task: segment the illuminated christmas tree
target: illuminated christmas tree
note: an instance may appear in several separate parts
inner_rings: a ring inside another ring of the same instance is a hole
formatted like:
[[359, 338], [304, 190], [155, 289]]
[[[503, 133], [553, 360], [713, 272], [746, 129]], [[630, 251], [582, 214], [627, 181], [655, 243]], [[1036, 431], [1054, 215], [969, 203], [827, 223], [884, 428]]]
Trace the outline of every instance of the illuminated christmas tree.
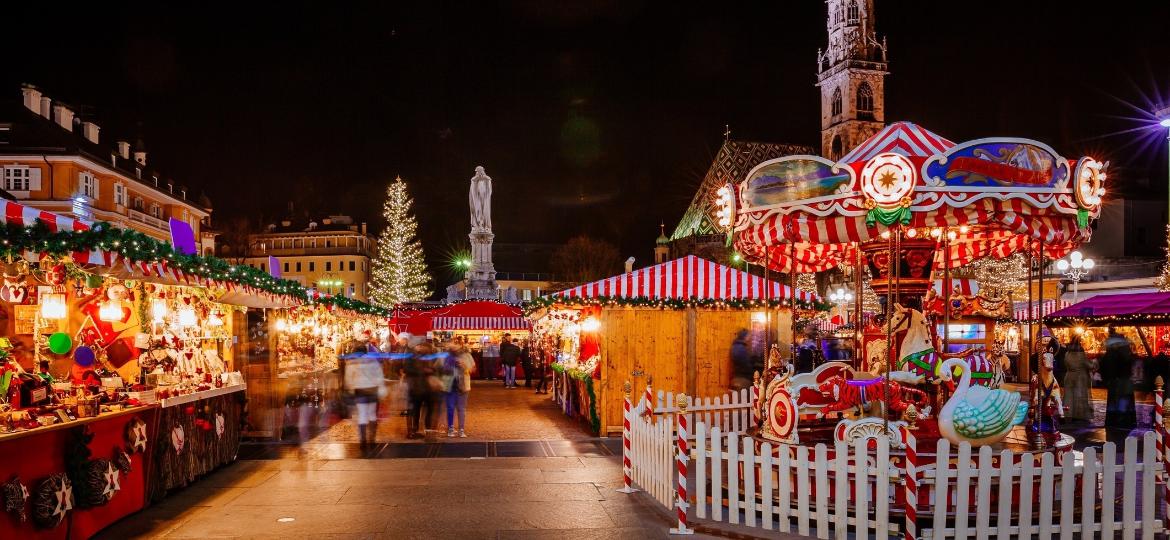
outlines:
[[413, 202], [408, 193], [406, 183], [399, 177], [387, 188], [387, 197], [383, 207], [383, 214], [387, 221], [387, 225], [379, 236], [377, 253], [372, 269], [371, 302], [376, 305], [390, 307], [401, 303], [422, 301], [432, 293], [429, 287], [430, 277], [425, 262], [421, 243], [416, 237], [417, 223], [412, 211]]
[[1167, 260], [1163, 265], [1160, 275], [1156, 279], [1156, 284], [1160, 290], [1166, 291], [1170, 289], [1170, 226], [1167, 227], [1167, 246], [1164, 248], [1167, 253]]

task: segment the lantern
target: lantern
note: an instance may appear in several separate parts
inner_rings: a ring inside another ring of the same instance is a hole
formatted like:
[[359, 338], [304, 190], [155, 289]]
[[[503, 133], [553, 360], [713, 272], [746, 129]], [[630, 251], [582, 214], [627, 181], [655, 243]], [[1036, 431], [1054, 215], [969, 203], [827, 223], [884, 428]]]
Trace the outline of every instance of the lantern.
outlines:
[[63, 293], [50, 293], [42, 295], [41, 306], [41, 314], [42, 318], [53, 320], [65, 319], [67, 310], [65, 296]]
[[180, 326], [187, 327], [192, 327], [197, 325], [197, 318], [194, 307], [182, 307], [178, 312], [178, 321]]
[[168, 308], [165, 299], [153, 299], [151, 306], [151, 312], [153, 319], [157, 322], [162, 322], [168, 314]]
[[121, 306], [117, 301], [111, 300], [110, 301], [104, 302], [99, 309], [99, 316], [100, 320], [107, 322], [121, 321], [123, 315]]

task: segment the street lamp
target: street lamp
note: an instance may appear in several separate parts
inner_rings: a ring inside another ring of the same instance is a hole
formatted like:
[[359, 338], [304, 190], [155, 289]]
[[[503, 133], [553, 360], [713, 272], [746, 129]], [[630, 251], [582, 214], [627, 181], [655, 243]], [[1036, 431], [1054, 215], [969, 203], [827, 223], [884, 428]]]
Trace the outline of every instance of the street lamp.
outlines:
[[1095, 265], [1095, 261], [1090, 258], [1084, 258], [1080, 251], [1073, 251], [1069, 256], [1068, 260], [1062, 259], [1056, 262], [1057, 269], [1073, 282], [1073, 303], [1076, 303], [1078, 298], [1078, 283]]
[[[1158, 121], [1158, 125], [1164, 128], [1170, 128], [1170, 106], [1164, 106], [1154, 111], [1154, 116]], [[1168, 149], [1170, 149], [1170, 131], [1167, 132], [1167, 139]], [[1168, 219], [1170, 219], [1170, 211], [1168, 211]], [[1168, 160], [1170, 160], [1170, 155], [1168, 155]]]
[[853, 301], [854, 295], [843, 288], [838, 288], [829, 295], [830, 301], [839, 305], [841, 310], [842, 319], [848, 319], [846, 306]]

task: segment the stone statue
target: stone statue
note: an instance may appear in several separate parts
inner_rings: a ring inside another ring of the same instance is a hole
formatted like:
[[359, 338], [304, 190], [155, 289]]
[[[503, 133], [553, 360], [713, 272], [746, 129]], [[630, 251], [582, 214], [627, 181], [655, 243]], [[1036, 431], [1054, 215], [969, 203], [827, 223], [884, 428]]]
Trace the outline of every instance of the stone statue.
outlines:
[[446, 288], [447, 293], [447, 297], [446, 301], [449, 303], [454, 303], [463, 300], [463, 293], [459, 289], [458, 284], [452, 284]]
[[491, 178], [485, 174], [484, 166], [476, 166], [475, 175], [470, 182], [469, 202], [471, 211], [471, 225], [473, 231], [491, 231], [491, 195], [492, 191]]

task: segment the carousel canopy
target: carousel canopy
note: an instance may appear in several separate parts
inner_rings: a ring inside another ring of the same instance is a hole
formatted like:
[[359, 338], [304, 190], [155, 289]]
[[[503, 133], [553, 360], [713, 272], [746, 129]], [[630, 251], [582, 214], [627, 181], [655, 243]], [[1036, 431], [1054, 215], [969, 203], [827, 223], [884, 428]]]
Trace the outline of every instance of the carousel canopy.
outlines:
[[531, 329], [531, 322], [523, 314], [519, 307], [488, 301], [468, 301], [428, 310], [396, 310], [390, 321], [391, 328], [397, 333], [408, 332], [414, 334], [424, 334], [429, 331], [504, 331], [508, 330], [526, 331]]
[[985, 257], [1003, 258], [1029, 247], [1053, 259], [1064, 256], [1090, 237], [1090, 222], [1099, 215], [1107, 166], [1089, 157], [1069, 161], [1041, 142], [1011, 138], [986, 138], [956, 144], [917, 125], [900, 121], [885, 128], [836, 162], [815, 155], [789, 156], [762, 162], [722, 200], [728, 228], [734, 231], [736, 248], [748, 259], [780, 271], [816, 272], [854, 261], [857, 244], [884, 240], [883, 233], [900, 227], [908, 235], [937, 238], [936, 262], [957, 267]]
[[[793, 298], [793, 289], [776, 282], [694, 256], [688, 256], [558, 292], [550, 296], [557, 298], [634, 298], [700, 300], [787, 300]], [[819, 300], [815, 294], [798, 290], [795, 295], [798, 301], [814, 302]]]
[[1045, 323], [1051, 326], [1063, 327], [1070, 326], [1137, 326], [1170, 324], [1170, 292], [1099, 295], [1061, 309], [1045, 318]]

